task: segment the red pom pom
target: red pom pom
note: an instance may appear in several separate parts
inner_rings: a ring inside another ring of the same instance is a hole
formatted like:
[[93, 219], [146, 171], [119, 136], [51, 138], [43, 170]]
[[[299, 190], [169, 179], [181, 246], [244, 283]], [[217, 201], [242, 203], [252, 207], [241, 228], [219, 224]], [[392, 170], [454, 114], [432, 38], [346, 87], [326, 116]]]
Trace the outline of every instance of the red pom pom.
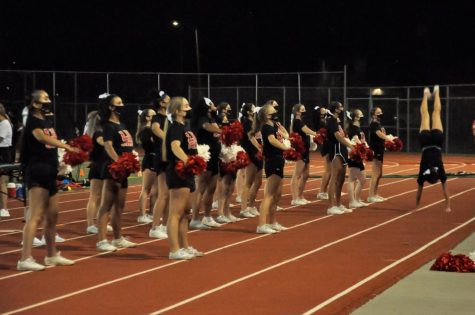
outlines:
[[83, 163], [89, 159], [89, 153], [84, 151], [81, 151], [77, 153], [75, 152], [66, 152], [63, 157], [63, 159], [64, 163], [73, 166], [79, 165]]
[[119, 181], [124, 179], [132, 173], [140, 171], [140, 165], [136, 158], [134, 154], [127, 152], [121, 155], [118, 160], [110, 164], [108, 168], [111, 175], [115, 180]]
[[302, 159], [302, 157], [301, 153], [296, 151], [292, 149], [287, 149], [289, 150], [285, 150], [283, 153], [284, 158], [289, 161], [296, 161]]
[[234, 143], [236, 143], [242, 138], [243, 134], [243, 128], [242, 124], [238, 121], [236, 121], [227, 126], [222, 126], [222, 131], [220, 137], [221, 141], [224, 145], [229, 146], [233, 144]]
[[361, 144], [356, 144], [356, 145], [353, 150], [349, 153], [349, 158], [354, 161], [359, 162], [363, 160], [371, 161], [374, 157], [374, 152], [365, 145], [360, 143]]
[[324, 143], [327, 138], [327, 129], [325, 128], [320, 128], [317, 133], [317, 134], [313, 139], [313, 141], [319, 145], [322, 145]]
[[386, 141], [385, 144], [385, 148], [389, 151], [395, 152], [397, 151], [401, 151], [403, 147], [403, 143], [401, 139], [400, 141], [400, 138], [397, 138], [393, 139], [393, 142], [389, 141]]
[[87, 135], [82, 135], [71, 140], [69, 143], [72, 147], [76, 147], [83, 151], [89, 152], [92, 151], [93, 147], [93, 142], [91, 138]]
[[439, 256], [431, 267], [431, 270], [441, 271], [456, 272], [475, 272], [475, 265], [474, 261], [465, 255], [461, 254], [453, 255], [449, 252], [448, 253], [444, 253]]
[[244, 151], [239, 151], [236, 155], [236, 160], [228, 163], [224, 163], [220, 160], [220, 166], [223, 171], [227, 173], [234, 173], [236, 172], [240, 169], [247, 167], [250, 163], [249, 157], [247, 153]]
[[263, 155], [262, 151], [258, 151], [255, 155], [255, 158], [260, 161], [263, 160]]
[[206, 169], [207, 165], [206, 161], [200, 156], [196, 155], [192, 155], [194, 156], [188, 156], [188, 158], [186, 164], [182, 161], [181, 160], [176, 162], [175, 166], [175, 170], [178, 176], [184, 179], [189, 178], [189, 177], [202, 174]]

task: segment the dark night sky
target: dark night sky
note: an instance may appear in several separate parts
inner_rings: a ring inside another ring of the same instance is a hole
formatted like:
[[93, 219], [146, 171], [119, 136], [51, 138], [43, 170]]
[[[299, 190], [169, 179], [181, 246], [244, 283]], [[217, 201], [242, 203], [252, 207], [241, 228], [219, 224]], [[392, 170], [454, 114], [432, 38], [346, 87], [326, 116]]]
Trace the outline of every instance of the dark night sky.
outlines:
[[128, 1], [122, 6], [119, 2], [91, 1], [26, 2], [9, 0], [0, 2], [0, 69], [112, 71], [196, 72], [194, 37], [191, 29], [175, 30], [169, 24], [175, 17], [199, 29], [201, 72], [273, 72], [320, 71], [325, 63], [326, 70], [340, 70], [345, 63], [349, 67], [349, 85], [384, 84], [475, 83], [475, 75], [473, 34], [475, 30], [475, 3], [453, 1], [284, 1], [198, 1]]

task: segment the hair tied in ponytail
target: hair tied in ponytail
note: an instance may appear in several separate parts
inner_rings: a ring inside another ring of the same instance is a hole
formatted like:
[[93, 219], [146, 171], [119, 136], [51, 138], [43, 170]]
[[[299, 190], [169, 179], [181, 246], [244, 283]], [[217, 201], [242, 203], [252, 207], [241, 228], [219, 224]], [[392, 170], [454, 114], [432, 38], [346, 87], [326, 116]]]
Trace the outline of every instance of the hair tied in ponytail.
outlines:
[[205, 97], [202, 99], [204, 99], [207, 106], [211, 106], [212, 101], [211, 100], [211, 99]]
[[346, 115], [348, 118], [348, 119], [352, 120], [352, 117], [350, 112], [348, 111], [346, 111]]
[[137, 110], [138, 115], [141, 115], [143, 111], [144, 110]]

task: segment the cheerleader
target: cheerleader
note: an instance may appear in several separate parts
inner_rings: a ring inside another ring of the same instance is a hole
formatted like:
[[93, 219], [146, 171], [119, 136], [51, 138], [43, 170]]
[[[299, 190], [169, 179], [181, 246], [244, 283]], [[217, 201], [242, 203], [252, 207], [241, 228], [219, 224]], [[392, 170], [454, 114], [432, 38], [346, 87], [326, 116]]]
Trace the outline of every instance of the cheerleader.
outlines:
[[154, 116], [152, 124], [153, 140], [155, 152], [154, 167], [157, 175], [156, 179], [158, 190], [158, 197], [155, 202], [153, 209], [153, 218], [152, 227], [149, 232], [149, 237], [153, 238], [164, 239], [168, 239], [166, 223], [168, 219], [168, 215], [169, 193], [166, 181], [166, 168], [168, 164], [165, 148], [165, 134], [172, 122], [167, 117], [167, 109], [171, 99], [163, 90], [154, 95], [153, 98], [152, 104], [156, 110], [157, 115]]
[[[251, 103], [244, 103], [241, 109], [241, 117], [240, 119], [243, 126], [243, 137], [240, 144], [248, 155], [251, 163], [242, 171], [245, 175], [242, 187], [241, 209], [240, 216], [247, 218], [258, 216], [259, 212], [255, 206], [255, 199], [258, 191], [262, 183], [262, 171], [263, 167], [262, 152], [262, 137], [260, 131], [254, 131], [253, 125], [254, 127], [256, 112], [256, 106]], [[260, 154], [260, 158], [256, 155]]]
[[[0, 164], [9, 164], [13, 161], [11, 152], [13, 131], [11, 122], [7, 114], [4, 106], [0, 102]], [[0, 190], [2, 195], [0, 198], [0, 217], [10, 217], [10, 213], [7, 209], [8, 199], [7, 186], [7, 182], [9, 178], [9, 172], [0, 171]]]
[[[350, 159], [348, 161], [349, 173], [348, 186], [349, 204], [349, 208], [359, 208], [369, 205], [361, 201], [361, 192], [366, 180], [365, 166], [362, 160], [357, 162]], [[365, 135], [361, 128], [361, 121], [364, 117], [362, 111], [358, 109], [354, 109], [351, 113], [347, 111], [347, 115], [349, 122], [347, 129], [348, 138], [353, 142], [357, 144], [366, 144]]]
[[187, 260], [196, 257], [203, 256], [203, 253], [198, 251], [189, 245], [188, 240], [188, 224], [187, 211], [190, 200], [191, 194], [195, 189], [195, 181], [193, 176], [183, 179], [176, 173], [175, 166], [178, 161], [188, 162], [188, 155], [197, 155], [197, 141], [195, 136], [185, 125], [185, 120], [191, 108], [186, 98], [180, 97], [173, 97], [168, 108], [168, 113], [171, 115], [173, 122], [166, 132], [166, 141], [165, 141], [167, 160], [169, 163], [166, 170], [166, 180], [169, 191], [169, 213], [167, 225], [170, 250], [169, 259], [176, 260]]
[[47, 92], [43, 90], [37, 90], [32, 95], [32, 101], [29, 107], [29, 112], [24, 132], [24, 137], [22, 147], [21, 161], [25, 170], [25, 182], [28, 189], [28, 197], [30, 205], [23, 232], [23, 245], [20, 259], [17, 264], [17, 271], [37, 271], [45, 269], [44, 265], [37, 263], [31, 255], [34, 236], [38, 225], [41, 221], [43, 216], [45, 217], [45, 237], [47, 249], [47, 257], [43, 260], [46, 266], [65, 265], [73, 265], [74, 261], [64, 258], [55, 246], [55, 235], [58, 212], [58, 200], [56, 180], [58, 165], [58, 155], [57, 148], [62, 148], [71, 152], [79, 151], [58, 140], [52, 122], [46, 118], [46, 114], [51, 113], [52, 104]]
[[[196, 177], [196, 190], [193, 196], [192, 215], [192, 219], [190, 222], [190, 228], [197, 229], [206, 229], [210, 227], [218, 227], [221, 225], [215, 221], [211, 215], [212, 203], [213, 195], [215, 191], [219, 172], [219, 156], [221, 149], [221, 145], [219, 141], [221, 130], [215, 120], [216, 112], [217, 108], [209, 98], [201, 98], [193, 109], [193, 113], [191, 121], [191, 127], [195, 132], [197, 137], [198, 143], [209, 146], [210, 159], [207, 163], [207, 168], [205, 172]], [[204, 209], [204, 217], [200, 221], [199, 213], [202, 208]]]
[[344, 110], [343, 105], [339, 102], [332, 102], [330, 105], [330, 111], [334, 117], [328, 119], [328, 132], [329, 154], [329, 158], [331, 161], [331, 175], [329, 185], [329, 203], [330, 207], [327, 210], [327, 214], [340, 214], [352, 212], [352, 210], [347, 208], [341, 204], [341, 193], [345, 178], [346, 168], [348, 157], [347, 147], [353, 149], [353, 145], [350, 143], [349, 139], [345, 137], [345, 133], [342, 127], [342, 122], [339, 117]]
[[[216, 219], [216, 222], [223, 224], [234, 222], [238, 220], [232, 213], [230, 207], [230, 199], [232, 194], [234, 190], [237, 174], [233, 171], [228, 171], [224, 168], [224, 164], [219, 160], [219, 167], [220, 185], [219, 189], [218, 202], [218, 215]], [[218, 115], [217, 122], [220, 127], [226, 125], [230, 125], [230, 117], [231, 107], [229, 103], [223, 102], [218, 105]]]
[[[137, 245], [123, 237], [121, 233], [121, 216], [124, 208], [128, 185], [128, 179], [126, 178], [119, 181], [114, 180], [108, 168], [111, 164], [119, 158], [122, 153], [133, 151], [133, 138], [121, 120], [125, 107], [121, 98], [117, 95], [111, 94], [106, 97], [101, 104], [100, 113], [101, 121], [103, 128], [103, 137], [105, 153], [105, 162], [103, 165], [101, 174], [104, 179], [102, 191], [101, 204], [99, 208], [98, 227], [98, 240], [96, 247], [98, 251], [114, 251], [118, 248], [125, 248], [134, 247]], [[111, 211], [111, 222], [113, 228], [114, 238], [111, 245], [107, 239], [106, 235], [108, 215]]]
[[293, 132], [297, 133], [301, 136], [305, 146], [305, 150], [302, 154], [302, 159], [296, 162], [295, 169], [291, 181], [291, 186], [292, 198], [291, 205], [304, 205], [310, 203], [310, 201], [306, 200], [303, 195], [304, 189], [309, 176], [309, 172], [310, 140], [309, 136], [315, 136], [316, 132], [307, 127], [307, 126], [304, 122], [304, 114], [306, 111], [304, 104], [295, 104], [292, 109], [292, 117], [290, 129]]
[[442, 149], [444, 136], [443, 133], [443, 127], [441, 119], [441, 104], [438, 84], [433, 88], [434, 107], [431, 118], [432, 122], [432, 128], [430, 124], [428, 109], [428, 99], [430, 96], [429, 88], [425, 87], [420, 109], [421, 115], [421, 120], [419, 136], [419, 141], [422, 149], [422, 153], [419, 172], [417, 181], [418, 185], [418, 189], [416, 197], [416, 207], [419, 206], [423, 190], [424, 181], [434, 184], [440, 180], [446, 202], [445, 207], [445, 212], [451, 212], [450, 199], [446, 184], [447, 179], [442, 158]]
[[372, 165], [372, 174], [370, 184], [369, 195], [367, 200], [371, 203], [374, 202], [382, 202], [386, 199], [377, 194], [378, 190], [379, 182], [382, 176], [383, 166], [384, 153], [385, 149], [385, 141], [392, 141], [386, 134], [385, 128], [381, 124], [381, 122], [383, 115], [382, 109], [379, 107], [373, 107], [370, 112], [372, 117], [372, 120], [369, 127], [370, 131], [370, 139], [369, 144], [370, 148], [374, 151], [374, 157]]
[[275, 212], [282, 193], [282, 190], [285, 161], [283, 155], [283, 151], [289, 149], [283, 142], [283, 137], [277, 124], [278, 120], [277, 110], [271, 105], [267, 104], [260, 109], [257, 115], [254, 130], [261, 132], [263, 141], [263, 153], [265, 160], [265, 173], [267, 179], [264, 190], [264, 197], [261, 203], [259, 221], [256, 233], [270, 234], [285, 230], [283, 226], [276, 221]]
[[142, 160], [141, 171], [142, 169], [142, 189], [139, 198], [139, 206], [140, 216], [136, 219], [140, 223], [153, 223], [153, 217], [146, 213], [147, 202], [150, 197], [150, 204], [154, 206], [157, 196], [157, 184], [155, 166], [155, 155], [153, 137], [153, 133], [151, 127], [153, 118], [157, 113], [152, 109], [145, 109], [139, 113], [138, 122], [135, 140], [144, 150], [144, 156]]
[[[330, 178], [331, 174], [331, 161], [329, 157], [329, 152], [328, 139], [325, 139], [323, 143], [317, 147], [320, 152], [324, 162], [324, 173], [322, 176], [321, 186], [320, 187], [320, 191], [317, 195], [317, 199], [324, 200], [328, 200], [328, 195], [327, 191]], [[333, 117], [327, 112], [329, 112], [327, 108], [318, 106], [315, 108], [317, 111], [317, 117], [318, 115], [316, 126], [316, 130], [323, 128], [327, 129], [327, 119]]]

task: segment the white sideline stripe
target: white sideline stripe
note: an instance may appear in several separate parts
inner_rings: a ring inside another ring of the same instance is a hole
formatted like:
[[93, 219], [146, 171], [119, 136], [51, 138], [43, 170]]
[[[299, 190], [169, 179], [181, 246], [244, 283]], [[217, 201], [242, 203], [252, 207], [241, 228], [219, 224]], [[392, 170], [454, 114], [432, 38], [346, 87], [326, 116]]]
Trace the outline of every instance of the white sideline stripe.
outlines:
[[[360, 231], [317, 248], [313, 250], [286, 260], [248, 275], [229, 282], [210, 290], [201, 293], [192, 297], [151, 313], [149, 314], [160, 314], [206, 296], [243, 281], [279, 267], [301, 259], [329, 247], [382, 226], [386, 225], [399, 219], [444, 201], [446, 199], [442, 199], [438, 201], [423, 207], [419, 209], [394, 218], [369, 228]], [[426, 248], [425, 247], [405, 257], [383, 269], [384, 271], [380, 271], [376, 276], [397, 264], [415, 255], [419, 252]], [[449, 234], [475, 220], [475, 216], [467, 222], [443, 235], [430, 243], [427, 247]], [[451, 198], [454, 198], [462, 194], [475, 189], [475, 188], [471, 188], [455, 195]], [[303, 314], [311, 314], [309, 311]], [[321, 308], [310, 310], [315, 311]], [[334, 296], [334, 300], [338, 299]]]
[[[11, 314], [27, 310], [76, 295], [118, 282], [125, 280], [171, 266], [180, 263], [187, 262], [185, 261], [178, 261], [136, 273], [90, 287], [76, 291], [51, 299], [8, 312], [3, 314]], [[266, 234], [241, 241], [208, 251], [206, 254], [208, 254], [216, 252], [264, 237], [268, 237], [270, 235]], [[334, 215], [327, 215], [322, 217], [298, 224], [288, 228], [289, 230], [318, 221], [332, 217]], [[357, 235], [365, 232], [377, 227], [391, 222], [397, 220], [397, 217], [371, 228], [367, 229], [354, 234], [352, 235]], [[351, 235], [344, 238], [325, 245], [319, 248], [322, 249], [352, 237]], [[6, 277], [0, 278], [0, 280], [31, 273], [33, 271], [23, 272], [24, 273], [14, 274]], [[428, 205], [417, 210], [419, 211], [442, 201], [441, 199], [440, 201]], [[159, 241], [161, 240], [153, 240], [138, 244], [140, 245]], [[94, 256], [87, 256], [74, 261], [89, 259]], [[109, 254], [109, 252], [93, 255], [96, 256]], [[463, 193], [462, 191], [451, 198], [453, 198]], [[189, 233], [197, 232], [201, 230], [195, 230], [193, 231], [189, 231]], [[293, 258], [293, 259], [287, 261], [290, 262], [299, 258]], [[417, 190], [406, 191], [406, 193], [413, 192]], [[413, 212], [400, 216], [401, 217], [412, 213]], [[435, 187], [432, 185], [427, 188]], [[392, 196], [387, 199], [393, 198], [395, 196]], [[404, 194], [403, 192], [397, 196]], [[249, 278], [249, 275], [244, 278]], [[457, 180], [456, 178], [450, 180]], [[319, 200], [313, 202], [319, 202]], [[124, 249], [118, 249], [119, 251]], [[278, 264], [282, 266], [282, 263]], [[475, 189], [473, 188], [469, 190]]]

